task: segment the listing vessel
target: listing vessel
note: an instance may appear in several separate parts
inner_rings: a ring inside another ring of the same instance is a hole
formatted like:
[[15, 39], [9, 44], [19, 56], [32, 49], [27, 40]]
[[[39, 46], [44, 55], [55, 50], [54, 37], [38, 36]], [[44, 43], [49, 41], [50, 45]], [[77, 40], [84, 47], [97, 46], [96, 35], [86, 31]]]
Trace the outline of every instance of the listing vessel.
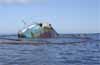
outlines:
[[18, 33], [18, 38], [32, 38], [30, 39], [37, 38], [53, 38], [57, 37], [58, 34], [57, 33], [52, 26], [52, 25], [47, 22], [43, 22], [39, 23], [34, 23], [26, 27], [20, 31]]

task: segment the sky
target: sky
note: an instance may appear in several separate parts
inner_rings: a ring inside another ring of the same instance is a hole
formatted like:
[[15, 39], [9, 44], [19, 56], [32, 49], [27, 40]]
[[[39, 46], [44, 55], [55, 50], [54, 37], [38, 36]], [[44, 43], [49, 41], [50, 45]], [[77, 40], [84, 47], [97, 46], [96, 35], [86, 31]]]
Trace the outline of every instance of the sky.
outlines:
[[[28, 24], [30, 24], [36, 22], [43, 22], [45, 21], [51, 23], [55, 30], [59, 33], [66, 33], [64, 34], [69, 33], [100, 33], [100, 1], [98, 0], [22, 0], [20, 3], [20, 0], [10, 0], [14, 2], [6, 2], [8, 0], [0, 0], [0, 33], [17, 33], [19, 30], [23, 29], [24, 25], [22, 22], [23, 20]], [[4, 1], [5, 1], [5, 2], [1, 2]]]

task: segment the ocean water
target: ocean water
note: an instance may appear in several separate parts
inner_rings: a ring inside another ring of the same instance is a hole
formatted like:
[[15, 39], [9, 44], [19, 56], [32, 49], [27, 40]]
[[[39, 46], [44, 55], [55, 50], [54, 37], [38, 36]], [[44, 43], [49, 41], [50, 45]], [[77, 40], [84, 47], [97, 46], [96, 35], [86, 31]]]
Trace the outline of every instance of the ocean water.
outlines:
[[[29, 43], [25, 44], [16, 44], [18, 45], [14, 44], [15, 45], [11, 44], [0, 44], [0, 65], [100, 65], [100, 34], [96, 34], [90, 35], [89, 34], [85, 36], [82, 37], [86, 37], [86, 39], [81, 37], [78, 38], [74, 37], [66, 37], [48, 39], [40, 39], [43, 41], [48, 41], [48, 44], [33, 45], [27, 44]], [[10, 35], [2, 35], [1, 34], [0, 39], [16, 39], [16, 36]], [[41, 41], [37, 39], [34, 41], [38, 41], [41, 42]]]

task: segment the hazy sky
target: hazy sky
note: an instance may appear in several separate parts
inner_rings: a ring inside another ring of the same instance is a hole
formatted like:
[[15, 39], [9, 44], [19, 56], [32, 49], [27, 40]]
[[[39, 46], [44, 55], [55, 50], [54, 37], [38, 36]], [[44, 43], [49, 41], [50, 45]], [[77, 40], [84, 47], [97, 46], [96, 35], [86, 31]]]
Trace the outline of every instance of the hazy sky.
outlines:
[[99, 0], [34, 0], [29, 4], [28, 2], [27, 4], [23, 3], [2, 3], [1, 1], [0, 6], [0, 33], [14, 33], [18, 32], [18, 30], [22, 29], [24, 27], [22, 22], [20, 21], [25, 20], [25, 22], [30, 24], [33, 20], [33, 22], [46, 21], [50, 22], [57, 32], [62, 33], [87, 33], [100, 32], [100, 2]]

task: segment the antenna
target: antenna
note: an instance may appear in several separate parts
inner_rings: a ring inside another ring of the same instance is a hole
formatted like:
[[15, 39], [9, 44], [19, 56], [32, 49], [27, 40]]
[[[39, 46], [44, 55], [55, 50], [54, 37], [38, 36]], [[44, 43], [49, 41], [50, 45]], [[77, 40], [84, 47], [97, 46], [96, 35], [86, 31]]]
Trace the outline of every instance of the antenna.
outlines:
[[25, 21], [23, 19], [22, 21], [25, 27], [26, 24], [27, 25]]
[[24, 25], [24, 29], [25, 28], [27, 27], [27, 23], [23, 20], [22, 21]]

